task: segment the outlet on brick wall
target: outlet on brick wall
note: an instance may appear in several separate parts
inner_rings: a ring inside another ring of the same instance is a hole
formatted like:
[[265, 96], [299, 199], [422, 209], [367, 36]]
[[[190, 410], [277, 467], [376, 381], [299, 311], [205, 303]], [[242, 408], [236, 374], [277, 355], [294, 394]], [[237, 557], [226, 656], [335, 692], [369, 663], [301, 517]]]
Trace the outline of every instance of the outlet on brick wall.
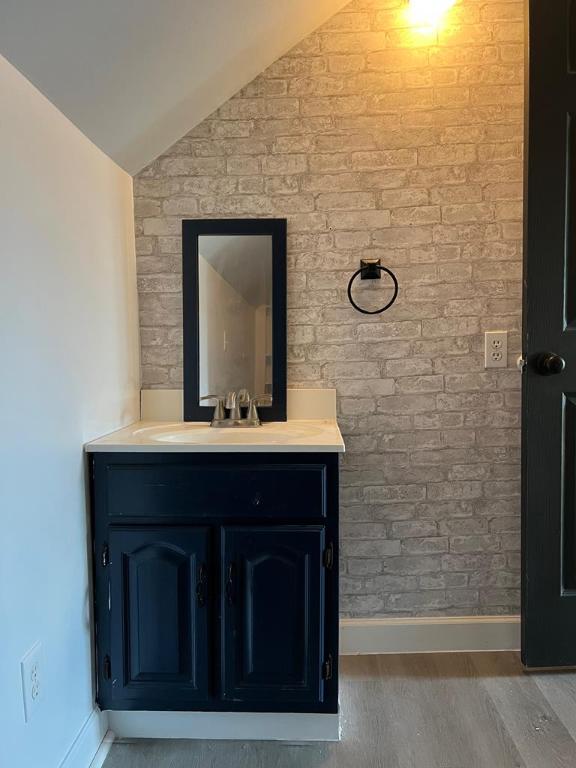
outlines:
[[485, 368], [506, 368], [508, 364], [508, 337], [506, 331], [487, 331], [485, 334], [485, 341], [484, 364]]

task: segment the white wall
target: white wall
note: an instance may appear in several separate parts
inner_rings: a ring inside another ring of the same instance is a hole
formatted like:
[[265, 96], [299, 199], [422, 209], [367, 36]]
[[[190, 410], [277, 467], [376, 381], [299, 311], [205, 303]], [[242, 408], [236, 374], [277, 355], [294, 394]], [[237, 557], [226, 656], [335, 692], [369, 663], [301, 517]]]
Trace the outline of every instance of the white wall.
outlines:
[[[139, 370], [133, 241], [131, 178], [90, 142], [14, 68], [0, 56], [0, 392], [0, 765], [16, 768], [58, 768], [93, 709], [92, 669], [89, 615], [85, 486], [82, 446], [85, 441], [138, 418]], [[29, 725], [24, 723], [20, 675], [20, 658], [38, 640], [44, 647], [42, 678], [45, 697]]]

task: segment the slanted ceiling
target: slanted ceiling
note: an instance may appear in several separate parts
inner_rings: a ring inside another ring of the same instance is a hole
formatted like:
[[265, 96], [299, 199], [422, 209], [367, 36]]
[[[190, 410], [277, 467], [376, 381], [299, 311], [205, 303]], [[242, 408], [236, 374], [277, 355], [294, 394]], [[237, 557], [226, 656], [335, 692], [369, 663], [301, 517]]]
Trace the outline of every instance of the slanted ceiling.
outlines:
[[97, 145], [133, 175], [138, 172], [278, 58], [346, 4], [340, 0], [119, 0], [0, 0], [0, 52]]

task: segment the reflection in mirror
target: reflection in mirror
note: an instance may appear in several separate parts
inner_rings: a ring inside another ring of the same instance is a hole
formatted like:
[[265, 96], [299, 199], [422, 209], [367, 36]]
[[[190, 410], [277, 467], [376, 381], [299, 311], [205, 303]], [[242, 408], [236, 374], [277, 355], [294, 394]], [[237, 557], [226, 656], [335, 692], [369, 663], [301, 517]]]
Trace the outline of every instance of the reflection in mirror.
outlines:
[[253, 395], [272, 393], [272, 235], [243, 235], [199, 235], [198, 240], [199, 375], [199, 397], [211, 394], [224, 395], [228, 392], [246, 389]]

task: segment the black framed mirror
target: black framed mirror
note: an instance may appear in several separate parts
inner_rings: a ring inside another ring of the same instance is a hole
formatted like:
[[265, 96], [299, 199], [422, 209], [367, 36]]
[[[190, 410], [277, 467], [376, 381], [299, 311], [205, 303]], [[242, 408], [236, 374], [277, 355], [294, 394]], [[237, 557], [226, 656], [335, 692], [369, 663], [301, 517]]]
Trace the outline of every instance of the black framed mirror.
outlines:
[[261, 404], [258, 409], [261, 421], [286, 421], [286, 219], [209, 219], [211, 220], [183, 220], [183, 337], [184, 369], [184, 421], [210, 421], [214, 410], [214, 403], [203, 404], [201, 398], [211, 395], [224, 396], [231, 391], [247, 390], [253, 395], [271, 395], [271, 405]]

